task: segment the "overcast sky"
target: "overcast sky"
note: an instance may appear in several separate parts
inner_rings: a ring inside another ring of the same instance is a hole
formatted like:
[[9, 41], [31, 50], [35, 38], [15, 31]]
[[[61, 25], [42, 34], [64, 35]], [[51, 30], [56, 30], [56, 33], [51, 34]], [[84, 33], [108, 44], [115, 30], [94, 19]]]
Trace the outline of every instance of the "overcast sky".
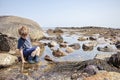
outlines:
[[67, 27], [71, 27], [76, 26], [74, 27], [91, 26], [96, 26], [109, 27], [113, 27], [120, 28], [120, 0], [0, 0], [0, 15], [10, 15], [19, 16], [31, 19], [37, 22], [42, 26], [40, 27], [59, 27], [63, 26]]

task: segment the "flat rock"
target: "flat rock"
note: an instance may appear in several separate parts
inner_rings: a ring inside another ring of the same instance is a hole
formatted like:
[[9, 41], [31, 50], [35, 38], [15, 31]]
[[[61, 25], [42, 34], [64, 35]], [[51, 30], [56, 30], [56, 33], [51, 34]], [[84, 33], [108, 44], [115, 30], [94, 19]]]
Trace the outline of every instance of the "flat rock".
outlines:
[[18, 58], [15, 56], [9, 55], [11, 54], [0, 53], [0, 66], [7, 67], [5, 66], [9, 66], [15, 63], [16, 62]]

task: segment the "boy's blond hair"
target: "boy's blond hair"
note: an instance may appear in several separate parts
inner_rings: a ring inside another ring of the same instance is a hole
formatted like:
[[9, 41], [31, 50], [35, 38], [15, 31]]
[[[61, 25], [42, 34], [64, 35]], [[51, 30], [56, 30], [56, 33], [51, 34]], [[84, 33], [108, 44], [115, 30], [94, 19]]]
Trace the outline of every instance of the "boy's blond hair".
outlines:
[[22, 26], [22, 27], [18, 29], [19, 35], [22, 36], [27, 36], [29, 33], [29, 28], [25, 26]]

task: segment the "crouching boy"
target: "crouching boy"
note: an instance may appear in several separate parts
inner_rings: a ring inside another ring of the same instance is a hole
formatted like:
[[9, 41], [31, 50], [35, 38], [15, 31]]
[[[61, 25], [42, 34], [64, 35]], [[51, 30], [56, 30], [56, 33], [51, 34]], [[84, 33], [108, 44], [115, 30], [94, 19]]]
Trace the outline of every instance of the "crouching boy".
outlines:
[[18, 48], [21, 55], [22, 63], [23, 63], [27, 62], [24, 60], [26, 60], [30, 63], [35, 63], [39, 62], [40, 48], [41, 47], [35, 46], [33, 47], [31, 43], [31, 41], [29, 35], [29, 29], [25, 26], [23, 26], [19, 29], [18, 30], [20, 37], [18, 41], [18, 45], [17, 48]]

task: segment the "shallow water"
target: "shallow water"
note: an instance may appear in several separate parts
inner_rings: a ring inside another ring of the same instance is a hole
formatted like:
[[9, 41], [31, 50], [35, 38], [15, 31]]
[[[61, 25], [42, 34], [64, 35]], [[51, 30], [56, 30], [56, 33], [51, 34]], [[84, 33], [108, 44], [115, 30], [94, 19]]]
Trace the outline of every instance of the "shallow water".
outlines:
[[[74, 52], [69, 54], [69, 55], [61, 57], [54, 57], [52, 54], [52, 52], [49, 47], [46, 46], [45, 49], [44, 53], [41, 58], [42, 59], [43, 59], [45, 55], [49, 55], [53, 60], [54, 58], [54, 61], [62, 62], [66, 61], [70, 62], [69, 61], [71, 62], [72, 60], [72, 62], [77, 61], [82, 61], [92, 59], [94, 58], [96, 54], [107, 54], [105, 53], [111, 54], [112, 53], [113, 55], [113, 52], [102, 52], [97, 50], [97, 47], [103, 47], [107, 45], [109, 45], [109, 43], [105, 42], [107, 43], [101, 44], [97, 44], [97, 46], [92, 49], [94, 50], [89, 51], [85, 51], [82, 49], [82, 45], [85, 43], [92, 42], [89, 40], [84, 41], [80, 41], [76, 40], [79, 39], [77, 38], [84, 35], [80, 34], [72, 34], [72, 35], [68, 33], [64, 33], [66, 34], [62, 34], [62, 36], [65, 42], [69, 43], [67, 44], [79, 43], [81, 47], [80, 48], [79, 50], [75, 50]], [[39, 41], [44, 43], [45, 42], [50, 42], [50, 40], [43, 40]], [[59, 48], [58, 44], [55, 48], [57, 48], [55, 49]], [[116, 47], [114, 45], [110, 45], [114, 48]], [[63, 49], [62, 47], [61, 50], [65, 51], [64, 47]], [[46, 34], [48, 36], [52, 36], [47, 34]], [[53, 35], [54, 37], [56, 36], [54, 35]], [[88, 37], [87, 35], [86, 37]]]

